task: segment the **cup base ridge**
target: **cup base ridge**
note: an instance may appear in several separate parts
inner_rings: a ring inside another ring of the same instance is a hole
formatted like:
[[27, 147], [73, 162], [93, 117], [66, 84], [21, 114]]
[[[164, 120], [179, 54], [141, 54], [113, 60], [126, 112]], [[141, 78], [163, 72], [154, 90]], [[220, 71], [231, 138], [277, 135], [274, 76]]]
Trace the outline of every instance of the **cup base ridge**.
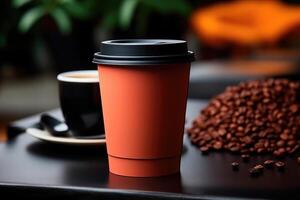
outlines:
[[140, 177], [149, 177], [169, 175], [171, 174], [178, 173], [180, 170], [180, 161], [181, 157], [179, 156], [165, 158], [151, 159], [136, 159], [122, 158], [109, 155], [108, 156], [109, 164], [109, 168], [111, 173], [123, 176]]

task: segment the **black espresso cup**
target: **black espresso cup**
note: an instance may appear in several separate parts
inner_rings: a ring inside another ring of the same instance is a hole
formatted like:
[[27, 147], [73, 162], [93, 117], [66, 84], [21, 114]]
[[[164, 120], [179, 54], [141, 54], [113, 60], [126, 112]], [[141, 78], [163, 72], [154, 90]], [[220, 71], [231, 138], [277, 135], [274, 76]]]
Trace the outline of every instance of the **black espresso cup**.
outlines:
[[81, 71], [73, 71], [62, 73], [57, 76], [59, 83], [59, 93], [61, 109], [66, 123], [68, 126], [73, 137], [82, 137], [95, 136], [104, 134], [104, 127], [102, 110], [101, 106], [101, 102], [99, 84], [98, 72], [95, 70], [85, 70]]

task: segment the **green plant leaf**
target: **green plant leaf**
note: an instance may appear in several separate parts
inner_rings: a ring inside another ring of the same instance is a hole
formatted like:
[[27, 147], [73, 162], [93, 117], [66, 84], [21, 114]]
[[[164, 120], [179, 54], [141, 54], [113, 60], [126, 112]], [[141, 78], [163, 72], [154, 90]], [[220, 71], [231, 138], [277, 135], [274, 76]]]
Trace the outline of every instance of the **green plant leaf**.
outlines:
[[143, 5], [142, 4], [139, 8], [139, 12], [138, 10], [136, 18], [137, 18], [137, 23], [135, 27], [136, 31], [136, 33], [140, 34], [142, 35], [146, 33], [147, 29], [147, 24], [150, 12], [151, 12], [150, 7]]
[[37, 6], [39, 7], [35, 7], [25, 12], [25, 13], [21, 18], [19, 22], [18, 27], [20, 31], [20, 32], [24, 33], [28, 32], [31, 27], [43, 16], [44, 16], [46, 12], [43, 6]]
[[71, 20], [66, 12], [62, 9], [58, 7], [56, 8], [50, 12], [50, 16], [52, 16], [52, 17], [56, 23], [61, 33], [66, 34], [70, 33], [71, 31]]
[[63, 1], [63, 5], [64, 9], [68, 11], [69, 14], [73, 17], [81, 19], [86, 19], [90, 17], [94, 14], [93, 10], [96, 2], [92, 0], [87, 1], [85, 1], [67, 0]]
[[116, 12], [113, 12], [106, 14], [103, 18], [101, 22], [101, 26], [107, 29], [111, 29], [117, 26], [118, 24], [118, 12], [114, 11]]
[[129, 26], [139, 1], [137, 0], [124, 0], [122, 4], [121, 5], [120, 9], [119, 18], [120, 25], [123, 29], [127, 29]]
[[33, 0], [14, 0], [12, 1], [12, 5], [14, 8], [18, 8], [21, 7], [26, 4], [32, 1]]
[[4, 47], [6, 44], [6, 38], [4, 34], [0, 34], [0, 48]]
[[143, 0], [142, 2], [146, 5], [152, 7], [158, 11], [162, 13], [176, 13], [187, 16], [192, 10], [192, 8], [190, 4], [185, 0]]

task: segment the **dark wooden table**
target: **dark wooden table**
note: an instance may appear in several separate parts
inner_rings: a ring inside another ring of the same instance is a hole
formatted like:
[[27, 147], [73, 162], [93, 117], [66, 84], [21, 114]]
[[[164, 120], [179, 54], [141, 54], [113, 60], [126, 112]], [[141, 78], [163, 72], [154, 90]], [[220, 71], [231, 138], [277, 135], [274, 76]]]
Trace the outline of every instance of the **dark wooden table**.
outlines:
[[[232, 171], [230, 162], [240, 160], [239, 156], [224, 152], [212, 153], [208, 155], [202, 155], [199, 150], [190, 144], [189, 140], [185, 136], [181, 167], [181, 174], [154, 178], [132, 178], [119, 176], [109, 173], [105, 146], [89, 148], [79, 148], [47, 144], [25, 134], [20, 135], [0, 145], [0, 194], [12, 197], [28, 197], [40, 199], [52, 199], [58, 196], [75, 199], [226, 199], [250, 199], [254, 198], [275, 199], [300, 199], [300, 168], [297, 164], [295, 158], [286, 158], [287, 168], [283, 173], [275, 170], [268, 170], [260, 177], [254, 178], [249, 176], [248, 168], [256, 163], [265, 160], [269, 156], [261, 156], [253, 157], [249, 163], [241, 163], [240, 171]], [[187, 126], [206, 103], [202, 101], [189, 100], [187, 111]], [[14, 128], [19, 127], [30, 126], [38, 121], [38, 115], [14, 123]], [[60, 115], [60, 111], [54, 111], [55, 115]]]

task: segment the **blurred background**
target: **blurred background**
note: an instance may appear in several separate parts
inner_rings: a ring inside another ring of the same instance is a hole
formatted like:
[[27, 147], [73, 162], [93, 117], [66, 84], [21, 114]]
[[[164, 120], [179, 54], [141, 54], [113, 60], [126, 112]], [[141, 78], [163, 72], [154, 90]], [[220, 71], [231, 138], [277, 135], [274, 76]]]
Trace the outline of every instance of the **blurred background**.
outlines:
[[220, 92], [227, 86], [244, 80], [271, 77], [285, 77], [296, 80], [300, 79], [300, 0], [237, 0], [233, 1], [203, 0], [0, 0], [0, 130], [4, 130], [5, 125], [10, 121], [59, 106], [56, 76], [60, 72], [83, 69], [96, 69], [95, 65], [91, 63], [94, 52], [98, 51], [100, 42], [107, 39], [134, 38], [160, 38], [183, 39], [188, 41], [190, 50], [195, 51], [197, 60], [193, 63], [191, 73], [190, 98], [208, 99]]

